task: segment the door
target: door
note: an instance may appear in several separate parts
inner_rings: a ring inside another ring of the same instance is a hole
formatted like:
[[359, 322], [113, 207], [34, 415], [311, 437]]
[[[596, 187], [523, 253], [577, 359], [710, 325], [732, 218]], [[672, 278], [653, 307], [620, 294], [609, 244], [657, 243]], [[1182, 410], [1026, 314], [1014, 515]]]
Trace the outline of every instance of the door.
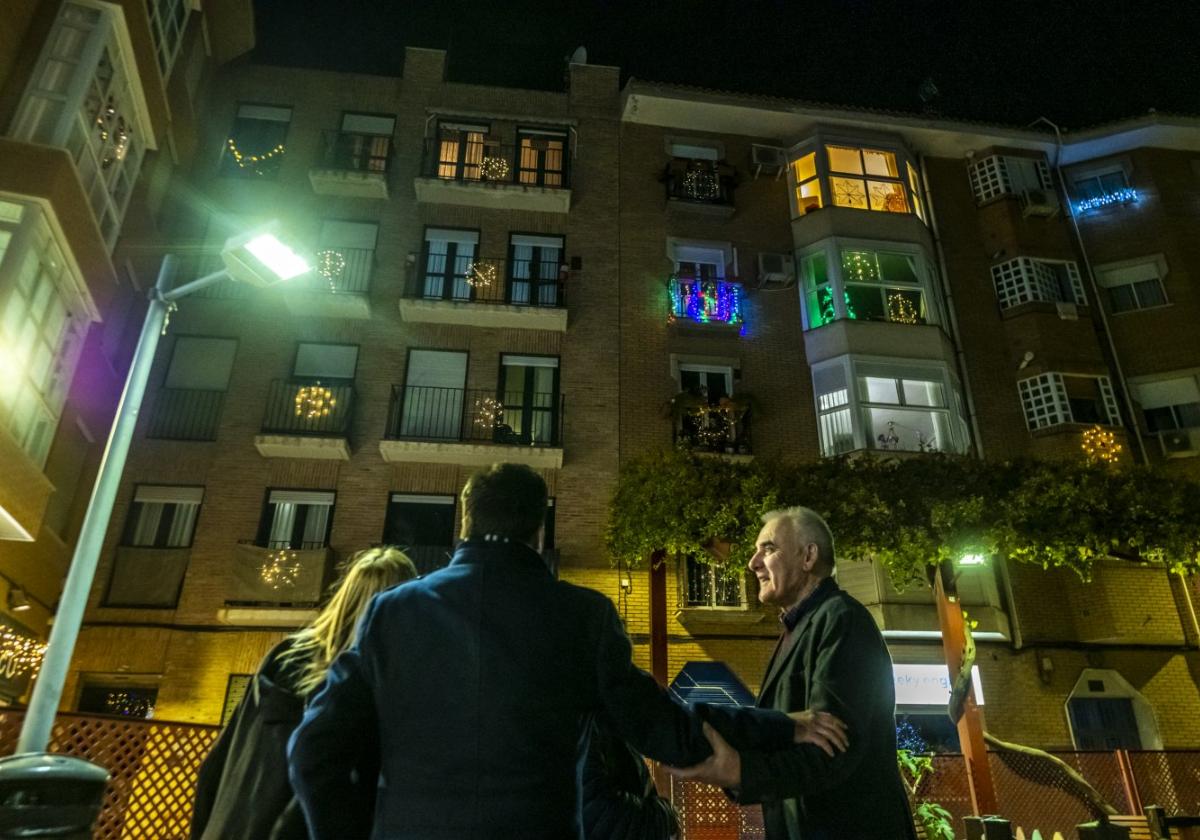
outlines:
[[474, 290], [466, 280], [475, 260], [478, 241], [478, 231], [430, 228], [426, 230], [425, 243], [424, 278], [422, 296], [428, 299], [444, 299], [462, 301], [472, 301]]
[[559, 280], [562, 262], [563, 242], [562, 237], [537, 236], [514, 234], [510, 237], [509, 256], [509, 303], [518, 305], [559, 306]]
[[496, 425], [495, 440], [499, 443], [545, 446], [558, 445], [558, 406], [559, 396], [558, 357], [504, 355], [502, 359], [499, 399], [503, 408], [503, 419]]
[[488, 130], [487, 126], [444, 123], [439, 126], [439, 140], [438, 177], [443, 179], [466, 180], [480, 180], [485, 146], [485, 140]]
[[1075, 745], [1080, 750], [1143, 749], [1132, 701], [1128, 698], [1115, 698], [1077, 697], [1071, 699], [1068, 705]]
[[466, 379], [467, 353], [455, 351], [410, 350], [401, 413], [399, 438], [421, 438], [457, 441], [461, 439], [464, 392]]

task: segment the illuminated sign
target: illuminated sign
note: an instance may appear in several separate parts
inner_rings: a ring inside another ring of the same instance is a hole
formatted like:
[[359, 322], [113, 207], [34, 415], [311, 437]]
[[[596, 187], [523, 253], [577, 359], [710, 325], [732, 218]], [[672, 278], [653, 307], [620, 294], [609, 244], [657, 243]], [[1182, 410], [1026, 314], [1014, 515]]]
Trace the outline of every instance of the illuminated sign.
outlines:
[[[921, 705], [946, 707], [949, 701], [951, 686], [948, 667], [943, 664], [894, 664], [893, 668], [896, 702], [899, 706], [916, 706]], [[976, 704], [980, 706], [985, 705], [978, 666], [974, 666], [972, 673], [972, 682]]]

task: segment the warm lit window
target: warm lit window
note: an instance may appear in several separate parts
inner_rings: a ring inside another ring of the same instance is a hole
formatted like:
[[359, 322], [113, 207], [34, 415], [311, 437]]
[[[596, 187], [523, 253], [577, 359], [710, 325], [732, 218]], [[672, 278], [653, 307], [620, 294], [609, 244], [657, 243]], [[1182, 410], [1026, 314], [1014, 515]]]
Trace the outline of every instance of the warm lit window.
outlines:
[[926, 218], [921, 197], [922, 192], [920, 188], [919, 177], [917, 171], [911, 163], [906, 162], [905, 166], [907, 171], [910, 190], [910, 196], [915, 213], [922, 221], [926, 221]]
[[839, 244], [838, 240], [829, 240], [819, 250], [800, 257], [800, 268], [804, 288], [803, 301], [806, 328], [811, 329], [839, 319], [886, 321], [899, 324], [941, 323], [940, 305], [931, 267], [919, 249], [901, 244], [879, 249]]
[[910, 212], [903, 184], [900, 180], [895, 153], [887, 151], [832, 145], [826, 145], [830, 172], [830, 188], [833, 205], [886, 212], [905, 213]]
[[443, 123], [439, 125], [437, 143], [438, 152], [437, 165], [437, 177], [442, 179], [479, 181], [483, 178], [483, 167], [488, 138], [489, 126], [471, 124]]
[[288, 107], [252, 104], [240, 104], [230, 135], [226, 140], [220, 170], [221, 174], [245, 177], [261, 177], [272, 178], [277, 176], [286, 151], [285, 143], [292, 115], [292, 109]]
[[693, 608], [729, 609], [741, 609], [746, 604], [745, 591], [745, 577], [740, 568], [734, 569], [729, 572], [719, 569], [710, 564], [701, 562], [689, 556], [685, 562], [686, 581], [685, 606]]
[[1027, 257], [1018, 257], [993, 266], [991, 270], [997, 295], [1001, 308], [1008, 308], [1033, 301], [1086, 305], [1086, 297], [1077, 264], [1070, 261], [1041, 260]]
[[1069, 423], [1121, 425], [1116, 399], [1109, 378], [1104, 376], [1075, 375], [1049, 372], [1017, 382], [1028, 429], [1033, 430]]
[[1106, 290], [1113, 312], [1119, 313], [1162, 306], [1169, 304], [1163, 280], [1166, 275], [1166, 262], [1162, 255], [1096, 267], [1095, 273], [1099, 285]]
[[568, 139], [566, 134], [560, 131], [549, 131], [530, 129], [519, 129], [517, 133], [518, 145], [518, 179], [521, 184], [551, 187], [566, 187], [566, 172]]
[[821, 187], [817, 174], [816, 161], [816, 152], [811, 152], [793, 161], [792, 166], [792, 172], [795, 182], [795, 198], [798, 215], [803, 215], [822, 206]]

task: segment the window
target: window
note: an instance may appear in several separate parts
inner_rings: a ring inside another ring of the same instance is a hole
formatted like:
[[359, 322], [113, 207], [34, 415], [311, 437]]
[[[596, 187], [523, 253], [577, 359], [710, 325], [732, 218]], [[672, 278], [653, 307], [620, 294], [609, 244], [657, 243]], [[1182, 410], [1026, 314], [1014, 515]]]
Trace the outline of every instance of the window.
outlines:
[[822, 206], [821, 184], [817, 177], [816, 152], [810, 152], [792, 162], [792, 174], [795, 182], [794, 193], [796, 207], [799, 215], [803, 215]]
[[332, 293], [344, 293], [367, 294], [374, 266], [378, 231], [378, 223], [334, 220], [326, 220], [322, 224], [318, 240], [318, 252], [333, 251], [341, 258], [333, 262], [341, 268], [327, 279], [323, 277], [319, 278], [321, 290], [327, 289]]
[[733, 202], [734, 169], [721, 161], [723, 155], [720, 148], [700, 142], [670, 142], [667, 148], [672, 158], [667, 167], [665, 178], [668, 198], [692, 202], [728, 205]]
[[479, 231], [435, 228], [427, 228], [425, 233], [423, 286], [421, 296], [428, 299], [446, 299], [462, 301], [473, 300], [475, 279], [484, 268], [476, 266], [476, 254], [479, 238]]
[[148, 145], [154, 143], [147, 116], [137, 107], [141, 99], [135, 92], [137, 74], [135, 61], [122, 46], [128, 42], [119, 13], [107, 4], [88, 5], [68, 1], [62, 5], [16, 114], [11, 133], [13, 138], [65, 148], [74, 161], [102, 235], [111, 252]]
[[911, 363], [896, 364], [843, 357], [814, 367], [813, 377], [819, 434], [823, 456], [830, 457], [863, 448], [889, 451], [964, 453], [968, 440], [959, 390], [946, 365]]
[[157, 687], [139, 687], [123, 684], [86, 683], [81, 689], [78, 707], [79, 712], [148, 719], [153, 717], [157, 696]]
[[561, 306], [560, 291], [564, 244], [563, 237], [519, 234], [512, 234], [509, 241], [508, 302], [516, 305]]
[[897, 712], [896, 717], [897, 748], [907, 750], [915, 754], [933, 754], [956, 753], [961, 751], [957, 728], [952, 720], [943, 712]]
[[512, 355], [504, 354], [501, 358], [501, 366], [499, 390], [502, 414], [495, 426], [495, 439], [497, 443], [543, 446], [559, 445], [558, 417], [559, 389], [559, 361], [558, 357]]
[[478, 124], [440, 123], [438, 131], [438, 140], [437, 177], [445, 179], [479, 181], [483, 176], [483, 165], [490, 126]]
[[292, 108], [285, 106], [250, 104], [241, 104], [238, 108], [236, 117], [221, 160], [220, 174], [233, 176], [273, 178], [277, 176], [286, 150], [285, 143], [292, 115]]
[[1132, 200], [1136, 196], [1131, 189], [1127, 170], [1122, 162], [1111, 162], [1098, 167], [1094, 166], [1072, 170], [1068, 175], [1071, 185], [1071, 192], [1076, 201], [1076, 208], [1082, 211], [1101, 206]]
[[1026, 257], [1018, 257], [993, 266], [992, 274], [997, 296], [1002, 309], [1008, 308], [1033, 301], [1086, 305], [1086, 298], [1078, 267], [1074, 262], [1043, 260]]
[[1096, 267], [1095, 271], [1098, 284], [1105, 289], [1113, 312], [1120, 313], [1168, 305], [1168, 301], [1163, 282], [1167, 272], [1166, 262], [1162, 254], [1157, 256]]
[[1128, 698], [1071, 697], [1068, 704], [1071, 727], [1076, 749], [1085, 750], [1109, 751], [1119, 749], [1139, 750], [1143, 748], [1132, 699]]
[[1027, 190], [1053, 190], [1054, 186], [1048, 163], [1044, 158], [1033, 158], [1014, 156], [992, 155], [972, 161], [969, 167], [971, 183], [977, 202], [981, 203], [1000, 196], [1010, 194], [1019, 195]]
[[670, 240], [669, 251], [675, 265], [675, 276], [669, 281], [670, 303], [669, 320], [689, 319], [698, 323], [738, 324], [743, 323], [743, 288], [732, 278], [726, 282], [727, 272], [731, 267], [736, 272], [733, 247], [728, 243]]
[[412, 349], [408, 353], [406, 380], [403, 391], [397, 435], [402, 438], [420, 438], [460, 441], [462, 432], [467, 356], [466, 352]]
[[901, 182], [895, 153], [889, 151], [836, 145], [825, 145], [830, 171], [830, 190], [833, 205], [887, 212], [910, 213], [903, 183]]
[[518, 162], [518, 181], [523, 184], [550, 187], [563, 187], [567, 185], [567, 161], [568, 137], [566, 133], [559, 131], [548, 131], [533, 129], [518, 129], [517, 136], [519, 157]]
[[293, 376], [298, 379], [309, 380], [320, 380], [345, 382], [354, 380], [359, 349], [356, 345], [315, 343], [299, 343], [293, 368]]
[[933, 267], [919, 248], [901, 243], [878, 248], [874, 243], [851, 243], [831, 238], [799, 258], [803, 287], [802, 302], [806, 329], [813, 329], [839, 319], [887, 321], [898, 324], [943, 323], [940, 296], [937, 291]]
[[1148, 430], [1153, 434], [1191, 428], [1200, 428], [1200, 386], [1194, 374], [1163, 379], [1130, 383], [1134, 399], [1141, 406]]
[[38, 468], [44, 465], [95, 309], [77, 270], [65, 257], [69, 252], [60, 245], [41, 207], [0, 200], [0, 345], [7, 351], [5, 380], [0, 381], [0, 421]]
[[269, 548], [299, 550], [321, 549], [327, 546], [332, 522], [332, 513], [335, 497], [334, 492], [294, 490], [270, 490], [260, 530], [259, 544]]
[[151, 31], [161, 72], [164, 80], [169, 78], [180, 49], [190, 10], [190, 3], [186, 0], [147, 0]]
[[1115, 396], [1109, 378], [1105, 376], [1074, 375], [1052, 372], [1018, 381], [1018, 386], [1028, 429], [1034, 430], [1066, 423], [1117, 425], [1121, 423]]
[[354, 113], [344, 113], [332, 151], [332, 158], [327, 163], [346, 170], [379, 173], [386, 173], [390, 161], [395, 124], [395, 116]]
[[163, 548], [185, 548], [191, 545], [195, 527], [204, 492], [202, 487], [139, 485], [135, 489], [133, 503], [127, 519], [122, 544], [129, 546]]
[[216, 438], [224, 392], [228, 386], [237, 349], [237, 339], [188, 336], [178, 336], [175, 343], [163, 388], [156, 396], [148, 437], [184, 440], [212, 440]]
[[918, 173], [911, 163], [906, 161], [905, 165], [907, 171], [910, 190], [910, 197], [913, 204], [913, 209], [916, 214], [923, 222], [927, 221], [924, 210], [924, 206], [921, 197], [921, 191]]
[[385, 524], [384, 543], [401, 547], [412, 560], [422, 575], [445, 566], [449, 561], [455, 542], [455, 498], [451, 496], [395, 493], [390, 496]]
[[693, 608], [732, 609], [740, 609], [746, 606], [745, 587], [745, 577], [740, 568], [729, 570], [720, 570], [709, 564], [701, 562], [690, 556], [685, 559], [686, 579], [685, 606]]

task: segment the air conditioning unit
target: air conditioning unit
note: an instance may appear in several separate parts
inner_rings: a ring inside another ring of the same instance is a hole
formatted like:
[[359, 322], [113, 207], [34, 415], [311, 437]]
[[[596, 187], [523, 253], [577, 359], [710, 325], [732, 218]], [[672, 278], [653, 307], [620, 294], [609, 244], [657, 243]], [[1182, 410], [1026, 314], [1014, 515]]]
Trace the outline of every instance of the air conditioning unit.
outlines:
[[1200, 431], [1189, 429], [1179, 429], [1181, 430], [1165, 431], [1160, 433], [1159, 437], [1165, 457], [1190, 457], [1200, 454]]
[[1056, 306], [1058, 317], [1063, 320], [1078, 320], [1079, 316], [1077, 303], [1069, 302], [1057, 301]]
[[756, 179], [764, 171], [770, 174], [774, 174], [778, 177], [786, 169], [787, 162], [785, 150], [779, 147], [751, 144], [751, 166], [754, 171]]
[[1053, 190], [1041, 189], [1027, 189], [1021, 192], [1022, 213], [1024, 217], [1053, 217], [1059, 213], [1060, 207], [1058, 196]]
[[796, 278], [794, 261], [792, 255], [781, 253], [759, 253], [758, 258], [758, 265], [757, 284], [758, 288], [785, 288], [794, 284]]

